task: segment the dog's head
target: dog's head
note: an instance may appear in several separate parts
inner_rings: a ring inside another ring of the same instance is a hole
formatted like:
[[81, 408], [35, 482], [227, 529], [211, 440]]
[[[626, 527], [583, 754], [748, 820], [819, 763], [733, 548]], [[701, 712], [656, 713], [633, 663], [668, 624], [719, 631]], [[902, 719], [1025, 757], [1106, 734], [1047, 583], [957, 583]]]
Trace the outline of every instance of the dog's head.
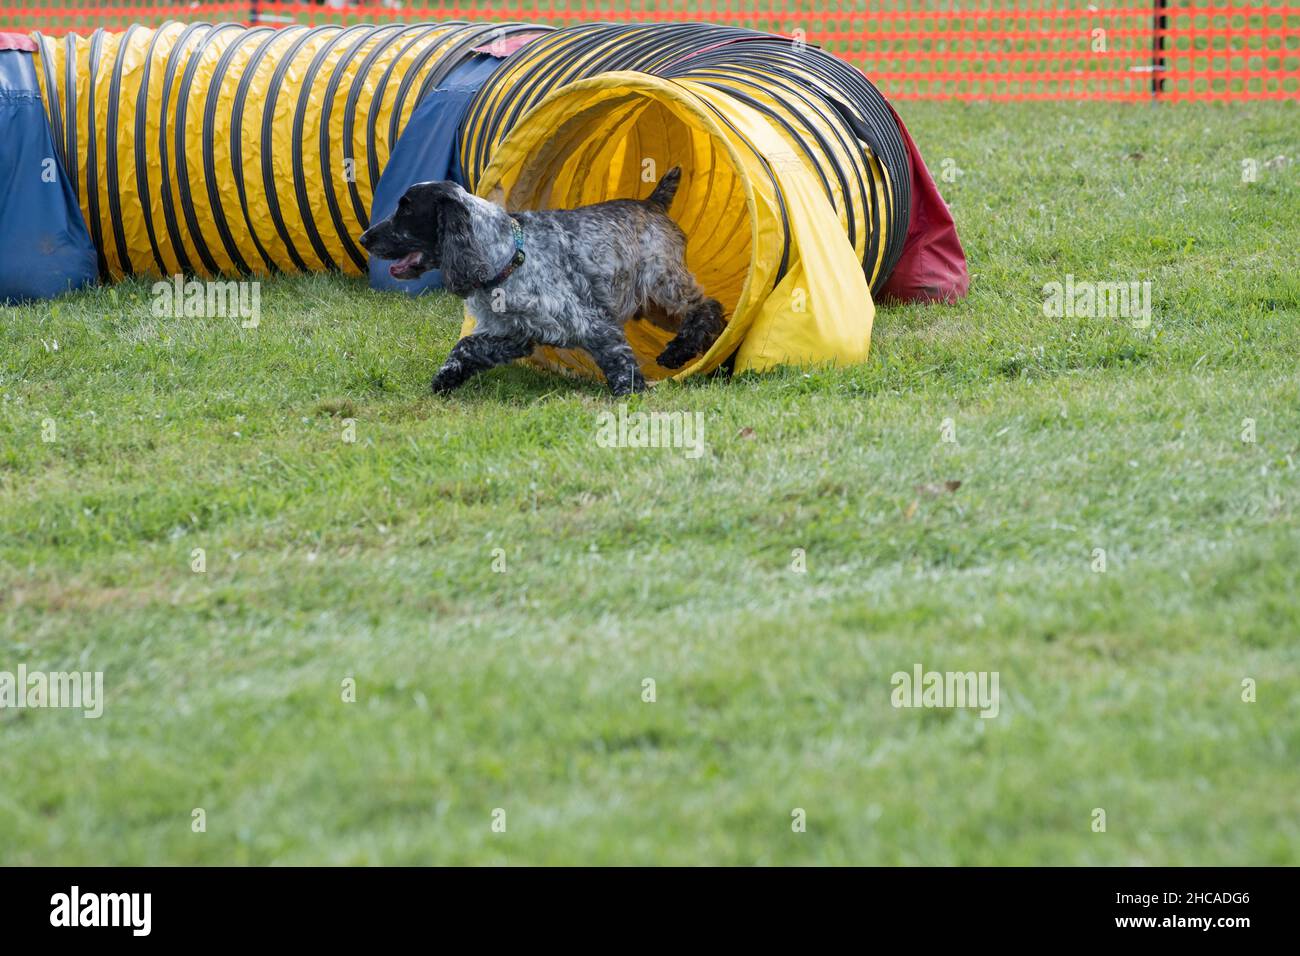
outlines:
[[510, 259], [513, 247], [510, 217], [499, 206], [470, 194], [453, 181], [416, 183], [405, 192], [392, 216], [372, 226], [360, 238], [361, 245], [378, 258], [395, 260], [390, 266], [390, 274], [398, 279], [411, 280], [434, 268], [440, 269], [445, 287], [455, 295], [465, 297], [491, 281]]
[[417, 278], [428, 270], [442, 267], [443, 247], [449, 237], [467, 232], [470, 211], [464, 200], [468, 195], [461, 187], [449, 181], [419, 183], [412, 185], [400, 199], [397, 208], [391, 216], [373, 225], [362, 234], [359, 241], [368, 252], [382, 259], [395, 260], [389, 267], [390, 274], [396, 279], [409, 280]]

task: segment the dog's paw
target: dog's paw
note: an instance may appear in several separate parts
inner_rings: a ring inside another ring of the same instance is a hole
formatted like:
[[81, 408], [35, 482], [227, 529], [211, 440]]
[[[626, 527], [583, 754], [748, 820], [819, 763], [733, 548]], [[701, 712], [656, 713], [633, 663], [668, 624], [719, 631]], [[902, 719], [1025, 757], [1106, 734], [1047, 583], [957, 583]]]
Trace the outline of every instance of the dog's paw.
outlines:
[[449, 393], [455, 389], [459, 383], [452, 377], [440, 373], [433, 378], [430, 388], [432, 393], [436, 395], [444, 395]]
[[657, 365], [669, 369], [678, 369], [695, 357], [695, 353], [690, 351], [677, 340], [673, 339], [656, 359]]
[[623, 377], [610, 384], [611, 393], [615, 396], [623, 396], [646, 391], [648, 387], [645, 378], [639, 372], [630, 379]]

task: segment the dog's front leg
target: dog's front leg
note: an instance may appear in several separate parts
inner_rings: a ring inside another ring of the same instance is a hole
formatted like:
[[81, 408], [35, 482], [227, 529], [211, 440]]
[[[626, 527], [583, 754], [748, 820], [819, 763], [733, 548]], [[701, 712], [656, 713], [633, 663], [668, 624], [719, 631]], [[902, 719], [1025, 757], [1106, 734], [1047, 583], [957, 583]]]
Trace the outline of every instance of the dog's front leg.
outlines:
[[585, 343], [585, 347], [605, 376], [608, 385], [614, 395], [625, 395], [646, 390], [646, 384], [634, 354], [624, 335], [620, 332], [610, 334], [603, 338]]
[[474, 333], [459, 340], [452, 349], [443, 365], [433, 380], [431, 386], [434, 393], [446, 393], [458, 387], [474, 375], [496, 366], [508, 363], [529, 354], [533, 345], [526, 339], [482, 333]]

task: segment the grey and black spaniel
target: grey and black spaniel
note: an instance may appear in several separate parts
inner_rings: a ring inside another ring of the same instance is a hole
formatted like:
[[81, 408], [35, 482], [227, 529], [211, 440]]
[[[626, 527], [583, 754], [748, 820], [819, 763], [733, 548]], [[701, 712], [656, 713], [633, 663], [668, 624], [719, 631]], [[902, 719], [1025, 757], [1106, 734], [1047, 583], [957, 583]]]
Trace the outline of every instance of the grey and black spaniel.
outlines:
[[449, 181], [418, 183], [406, 190], [394, 215], [370, 227], [359, 240], [371, 254], [394, 261], [389, 272], [398, 279], [413, 279], [433, 268], [441, 269], [445, 288], [466, 300], [477, 328], [457, 343], [431, 384], [436, 393], [454, 389], [479, 372], [529, 355], [536, 346], [585, 349], [601, 369], [611, 390], [619, 395], [645, 389], [645, 381], [624, 331], [624, 324], [639, 313], [652, 312], [677, 333], [656, 360], [664, 368], [675, 369], [707, 351], [724, 327], [721, 303], [706, 297], [685, 264], [685, 235], [667, 213], [680, 179], [680, 167], [671, 169], [645, 200], [615, 200], [573, 209], [510, 213]]

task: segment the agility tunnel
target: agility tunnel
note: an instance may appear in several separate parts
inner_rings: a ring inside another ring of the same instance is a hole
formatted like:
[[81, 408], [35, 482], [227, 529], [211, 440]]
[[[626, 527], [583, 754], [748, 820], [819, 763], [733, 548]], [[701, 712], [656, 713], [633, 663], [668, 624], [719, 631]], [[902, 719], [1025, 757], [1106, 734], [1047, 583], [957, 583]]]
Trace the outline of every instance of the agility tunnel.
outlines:
[[155, 30], [138, 27], [56, 40], [36, 34], [40, 77], [54, 135], [108, 279], [133, 274], [237, 275], [252, 272], [365, 271], [366, 258], [354, 240], [368, 224], [375, 183], [414, 108], [436, 87], [473, 58], [473, 47], [527, 28], [521, 25], [445, 24], [286, 28], [170, 23]]
[[[857, 70], [813, 46], [744, 29], [706, 24], [588, 25], [553, 31], [524, 24], [438, 23], [273, 28], [172, 23], [58, 39], [35, 34], [33, 65], [58, 161], [92, 241], [101, 279], [137, 274], [214, 276], [335, 270], [369, 275], [377, 287], [394, 287], [381, 263], [368, 263], [355, 238], [414, 182], [448, 177], [512, 210], [563, 207], [645, 195], [662, 172], [680, 164], [684, 177], [671, 213], [687, 235], [688, 267], [726, 310], [727, 328], [708, 354], [678, 375], [708, 371], [727, 361], [737, 371], [790, 363], [854, 363], [867, 357], [876, 296], [955, 300], [965, 293], [967, 271], [951, 218], [901, 121], [874, 86]], [[648, 322], [632, 322], [628, 334], [649, 380], [672, 375], [652, 362], [671, 334]], [[541, 349], [531, 360], [592, 376], [599, 374], [585, 355]], [[16, 228], [0, 222], [0, 241], [8, 242]]]
[[[870, 286], [881, 287], [902, 253], [907, 230], [911, 187], [906, 149], [883, 97], [858, 72], [820, 50], [749, 30], [692, 24], [668, 24], [653, 28], [599, 23], [558, 31], [527, 45], [497, 70], [474, 100], [461, 132], [461, 158], [468, 188], [514, 209], [567, 207], [643, 194], [664, 170], [680, 164], [685, 172], [671, 213], [688, 237], [688, 265], [710, 295], [722, 301], [729, 322], [723, 335], [692, 371], [708, 371], [734, 354], [736, 369], [763, 368], [785, 361], [862, 361], [866, 356], [873, 313]], [[669, 375], [652, 362], [673, 334], [647, 321], [628, 325], [628, 338], [648, 378]], [[533, 360], [593, 375], [596, 368], [584, 352], [542, 350]]]

